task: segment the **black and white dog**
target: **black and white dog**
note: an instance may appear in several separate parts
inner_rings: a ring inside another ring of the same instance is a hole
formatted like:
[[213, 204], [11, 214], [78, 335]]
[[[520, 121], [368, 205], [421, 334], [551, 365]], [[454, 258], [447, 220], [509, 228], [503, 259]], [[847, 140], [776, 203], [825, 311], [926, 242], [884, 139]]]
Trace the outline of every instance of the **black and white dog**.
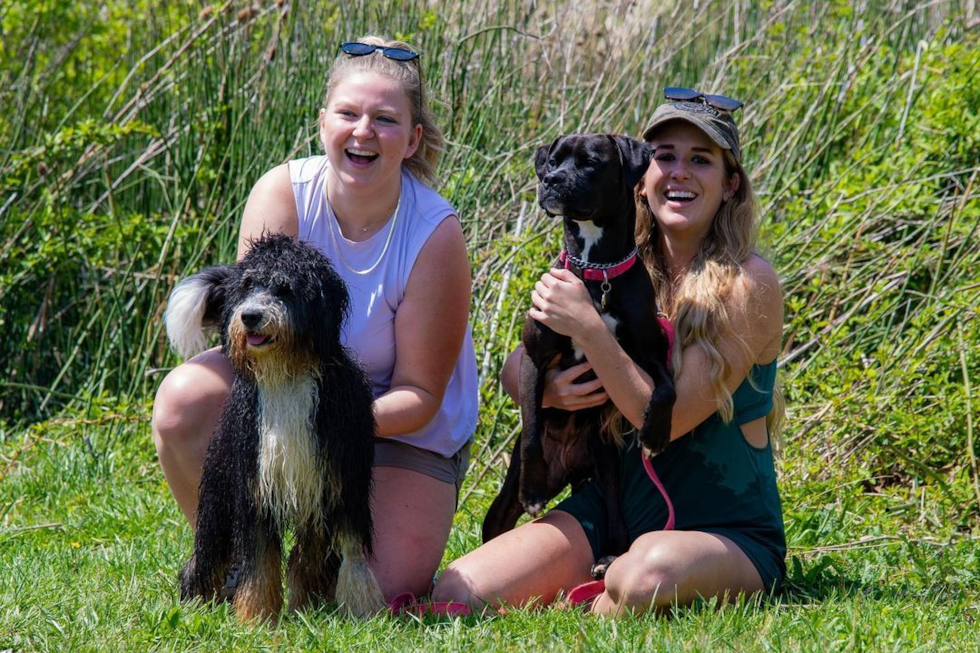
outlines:
[[205, 328], [220, 328], [222, 349], [235, 367], [234, 383], [206, 455], [199, 495], [194, 551], [180, 574], [181, 599], [229, 600], [241, 619], [275, 618], [283, 604], [281, 566], [283, 530], [291, 526], [296, 538], [286, 566], [290, 608], [298, 609], [333, 596], [352, 616], [369, 617], [385, 607], [382, 593], [366, 558], [372, 554], [373, 532], [370, 502], [375, 427], [372, 392], [367, 377], [340, 341], [341, 327], [349, 312], [347, 287], [322, 253], [283, 234], [264, 235], [235, 266], [213, 266], [183, 280], [172, 292], [165, 317], [169, 342], [186, 358], [205, 348]]
[[[652, 378], [656, 386], [637, 437], [645, 449], [656, 454], [668, 444], [675, 392], [668, 365], [668, 337], [659, 324], [653, 286], [643, 263], [636, 259], [634, 188], [647, 169], [652, 153], [646, 144], [621, 136], [598, 134], [564, 136], [536, 150], [535, 166], [539, 181], [539, 204], [549, 215], [561, 217], [564, 224], [564, 248], [558, 265], [574, 271], [584, 282], [599, 313], [622, 347]], [[616, 426], [620, 418], [611, 404], [572, 412], [541, 407], [547, 366], [560, 354], [559, 368], [566, 369], [585, 359], [571, 339], [529, 318], [522, 333], [525, 353], [521, 361], [519, 381], [522, 427], [502, 489], [483, 522], [484, 542], [514, 527], [522, 512], [537, 515], [569, 482], [575, 486], [594, 477], [603, 491], [609, 523], [608, 550], [602, 555], [618, 555], [628, 547], [628, 535], [619, 504], [618, 448], [624, 436]]]

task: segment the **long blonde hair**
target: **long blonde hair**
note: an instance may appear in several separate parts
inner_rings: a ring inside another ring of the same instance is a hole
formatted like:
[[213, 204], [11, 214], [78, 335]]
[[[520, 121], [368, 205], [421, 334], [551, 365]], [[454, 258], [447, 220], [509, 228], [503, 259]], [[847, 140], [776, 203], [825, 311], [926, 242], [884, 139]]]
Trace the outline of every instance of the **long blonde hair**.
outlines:
[[[412, 125], [420, 124], [422, 128], [421, 141], [415, 152], [403, 164], [413, 175], [431, 186], [436, 183], [436, 172], [441, 155], [444, 150], [444, 136], [433, 119], [421, 73], [421, 63], [419, 59], [405, 62], [390, 59], [378, 53], [361, 56], [353, 56], [342, 53], [334, 60], [328, 80], [324, 105], [328, 104], [332, 92], [340, 82], [354, 72], [372, 72], [380, 74], [398, 83], [406, 94], [412, 109]], [[357, 42], [389, 48], [415, 49], [403, 41], [389, 40], [376, 36], [363, 36]]]
[[[742, 264], [756, 253], [758, 214], [757, 202], [748, 175], [729, 149], [723, 149], [723, 157], [726, 175], [739, 177], [738, 187], [730, 199], [722, 203], [686, 272], [676, 286], [671, 278], [661, 246], [662, 236], [646, 199], [637, 191], [635, 195], [637, 207], [636, 238], [640, 254], [651, 276], [660, 309], [670, 315], [675, 327], [675, 345], [672, 355], [672, 366], [676, 377], [683, 373], [682, 349], [688, 346], [697, 346], [705, 355], [709, 364], [710, 381], [721, 417], [728, 422], [734, 417], [733, 397], [723, 382], [731, 367], [719, 350], [722, 340], [731, 340], [747, 351], [749, 346], [734, 332], [725, 303], [742, 271]], [[776, 435], [781, 425], [784, 408], [781, 391], [774, 390], [774, 406], [767, 419], [770, 434]]]

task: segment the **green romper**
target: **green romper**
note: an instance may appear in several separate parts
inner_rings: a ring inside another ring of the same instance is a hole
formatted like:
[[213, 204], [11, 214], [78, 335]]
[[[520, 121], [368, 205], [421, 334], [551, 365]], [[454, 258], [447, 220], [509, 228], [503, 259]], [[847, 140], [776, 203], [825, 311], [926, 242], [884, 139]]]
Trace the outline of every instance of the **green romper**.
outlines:
[[[777, 364], [775, 360], [769, 364], [753, 366], [747, 379], [733, 392], [734, 420], [726, 424], [716, 412], [686, 435], [675, 440], [651, 462], [675, 508], [675, 529], [715, 533], [732, 540], [752, 561], [769, 592], [777, 590], [784, 577], [786, 546], [780, 499], [777, 488], [771, 444], [758, 448], [748, 443], [741, 432], [741, 425], [767, 415], [771, 409]], [[621, 492], [624, 516], [629, 534], [630, 544], [642, 534], [662, 529], [668, 518], [667, 506], [661, 494], [645, 472], [637, 443], [633, 437], [621, 455]], [[589, 540], [596, 560], [605, 555], [606, 519], [598, 485], [591, 480], [577, 492], [557, 505], [555, 509], [568, 512], [580, 522]]]

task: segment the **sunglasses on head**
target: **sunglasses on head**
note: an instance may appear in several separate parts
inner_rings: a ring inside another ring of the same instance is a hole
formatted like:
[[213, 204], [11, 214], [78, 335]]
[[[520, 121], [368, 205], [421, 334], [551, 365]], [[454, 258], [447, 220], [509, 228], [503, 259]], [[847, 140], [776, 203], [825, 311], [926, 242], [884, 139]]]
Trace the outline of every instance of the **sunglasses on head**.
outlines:
[[386, 47], [358, 42], [345, 42], [340, 45], [340, 49], [346, 54], [352, 56], [363, 56], [372, 54], [376, 51], [380, 51], [385, 57], [396, 61], [405, 62], [414, 60], [420, 58], [420, 53], [408, 49], [396, 47]]
[[721, 95], [705, 94], [692, 89], [676, 87], [665, 87], [664, 92], [665, 100], [672, 101], [701, 102], [718, 110], [726, 112], [732, 112], [743, 106], [743, 102]]

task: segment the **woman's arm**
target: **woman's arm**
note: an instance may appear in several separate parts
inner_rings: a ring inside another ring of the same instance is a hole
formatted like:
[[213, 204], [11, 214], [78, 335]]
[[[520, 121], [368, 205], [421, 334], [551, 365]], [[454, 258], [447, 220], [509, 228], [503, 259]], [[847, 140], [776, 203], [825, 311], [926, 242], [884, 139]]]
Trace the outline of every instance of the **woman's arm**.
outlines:
[[414, 432], [426, 425], [436, 414], [460, 353], [468, 321], [471, 285], [471, 279], [463, 232], [458, 219], [446, 218], [435, 230], [422, 249], [413, 267], [402, 303], [398, 307], [395, 319], [396, 358], [391, 388], [374, 402], [379, 436], [384, 437]]
[[264, 232], [283, 233], [296, 238], [298, 233], [298, 219], [291, 181], [287, 163], [267, 171], [253, 186], [244, 209], [240, 227], [237, 256], [240, 260], [250, 248], [251, 241], [259, 239]]
[[[601, 405], [607, 401], [609, 397], [603, 389], [601, 380], [597, 378], [581, 383], [575, 383], [576, 378], [593, 368], [588, 360], [560, 372], [557, 367], [558, 357], [547, 370], [542, 406], [572, 411]], [[524, 353], [524, 345], [519, 345], [507, 358], [501, 371], [500, 379], [503, 388], [512, 399], [519, 404], [519, 375], [520, 361]]]
[[[629, 358], [599, 317], [582, 282], [569, 271], [556, 270], [542, 277], [532, 294], [534, 306], [528, 314], [558, 332], [572, 337], [585, 354], [608, 395], [627, 419], [638, 428], [642, 425], [644, 412], [654, 388], [651, 378]], [[720, 355], [729, 363], [729, 372], [724, 381], [729, 391], [734, 391], [745, 378], [752, 363], [770, 361], [777, 354], [782, 328], [782, 299], [777, 277], [769, 265], [759, 257], [752, 257], [743, 267], [743, 272], [725, 303], [733, 331], [749, 347], [745, 351], [733, 337], [719, 344]], [[683, 373], [675, 380], [677, 397], [673, 412], [671, 439], [677, 438], [693, 429], [718, 409], [709, 377], [710, 361], [697, 346], [688, 346], [683, 352]]]

